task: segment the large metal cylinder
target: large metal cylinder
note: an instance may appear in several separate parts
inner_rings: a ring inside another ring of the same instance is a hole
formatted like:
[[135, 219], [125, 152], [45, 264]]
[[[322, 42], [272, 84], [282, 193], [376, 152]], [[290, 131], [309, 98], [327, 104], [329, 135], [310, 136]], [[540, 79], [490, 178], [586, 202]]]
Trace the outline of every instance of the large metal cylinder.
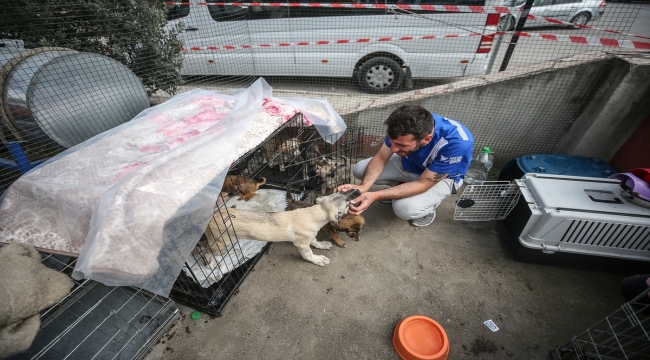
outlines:
[[5, 126], [14, 128], [19, 137], [46, 145], [54, 144], [67, 148], [74, 146], [96, 135], [130, 120], [141, 111], [149, 107], [148, 95], [140, 79], [124, 65], [106, 56], [63, 49], [48, 49], [42, 48], [27, 51], [15, 57], [4, 65], [0, 86], [1, 93], [0, 112], [4, 112]]

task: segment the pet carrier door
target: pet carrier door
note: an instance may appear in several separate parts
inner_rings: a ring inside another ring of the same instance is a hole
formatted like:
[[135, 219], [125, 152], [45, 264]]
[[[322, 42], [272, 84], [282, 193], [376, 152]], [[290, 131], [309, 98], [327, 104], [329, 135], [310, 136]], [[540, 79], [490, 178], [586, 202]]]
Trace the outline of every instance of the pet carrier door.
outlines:
[[467, 185], [456, 204], [454, 216], [454, 220], [477, 221], [503, 220], [514, 207], [519, 199], [520, 193], [518, 186], [516, 184], [505, 181], [487, 181], [480, 185]]

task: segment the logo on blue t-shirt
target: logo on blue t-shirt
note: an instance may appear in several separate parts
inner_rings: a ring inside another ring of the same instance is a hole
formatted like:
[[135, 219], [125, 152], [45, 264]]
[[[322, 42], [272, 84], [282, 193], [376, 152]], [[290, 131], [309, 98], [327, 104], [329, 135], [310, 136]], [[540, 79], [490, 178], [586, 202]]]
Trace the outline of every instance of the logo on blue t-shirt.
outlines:
[[440, 155], [440, 162], [445, 163], [450, 165], [459, 163], [463, 160], [463, 156], [457, 156], [447, 157], [443, 155]]

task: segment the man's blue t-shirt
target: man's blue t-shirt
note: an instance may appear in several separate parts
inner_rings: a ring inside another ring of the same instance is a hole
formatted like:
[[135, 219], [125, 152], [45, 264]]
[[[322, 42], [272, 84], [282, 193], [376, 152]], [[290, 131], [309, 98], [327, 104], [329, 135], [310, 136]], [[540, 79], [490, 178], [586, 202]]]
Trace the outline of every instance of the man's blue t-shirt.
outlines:
[[[464, 176], [471, 162], [474, 142], [473, 136], [467, 128], [459, 122], [432, 113], [435, 121], [434, 131], [432, 141], [407, 157], [402, 157], [402, 166], [405, 171], [422, 174], [426, 168], [436, 173], [449, 174], [448, 178], [453, 179], [458, 183]], [[392, 146], [389, 139], [386, 135], [385, 143], [388, 147]]]

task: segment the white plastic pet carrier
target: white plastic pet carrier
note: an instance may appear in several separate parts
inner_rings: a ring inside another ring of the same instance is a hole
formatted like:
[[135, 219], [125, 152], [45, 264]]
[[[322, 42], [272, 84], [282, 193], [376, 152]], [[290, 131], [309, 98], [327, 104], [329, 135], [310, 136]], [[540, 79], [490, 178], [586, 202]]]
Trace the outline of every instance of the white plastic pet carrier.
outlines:
[[631, 203], [621, 195], [620, 180], [583, 177], [549, 176], [526, 174], [521, 180], [516, 180], [521, 192], [528, 204], [531, 214], [530, 219], [519, 237], [520, 244], [530, 248], [540, 249], [548, 253], [559, 251], [625, 258], [650, 261], [650, 210]]
[[[623, 196], [619, 180], [602, 178], [532, 174], [527, 174], [515, 182], [527, 206], [516, 206], [513, 212], [520, 220], [522, 230], [517, 237], [521, 245], [528, 248], [540, 250], [546, 253], [562, 252], [650, 261], [650, 209], [633, 204]], [[483, 220], [498, 219], [502, 214], [490, 218], [488, 214], [483, 214]], [[469, 198], [471, 193], [466, 189], [460, 199]], [[457, 206], [457, 212], [468, 211]]]

